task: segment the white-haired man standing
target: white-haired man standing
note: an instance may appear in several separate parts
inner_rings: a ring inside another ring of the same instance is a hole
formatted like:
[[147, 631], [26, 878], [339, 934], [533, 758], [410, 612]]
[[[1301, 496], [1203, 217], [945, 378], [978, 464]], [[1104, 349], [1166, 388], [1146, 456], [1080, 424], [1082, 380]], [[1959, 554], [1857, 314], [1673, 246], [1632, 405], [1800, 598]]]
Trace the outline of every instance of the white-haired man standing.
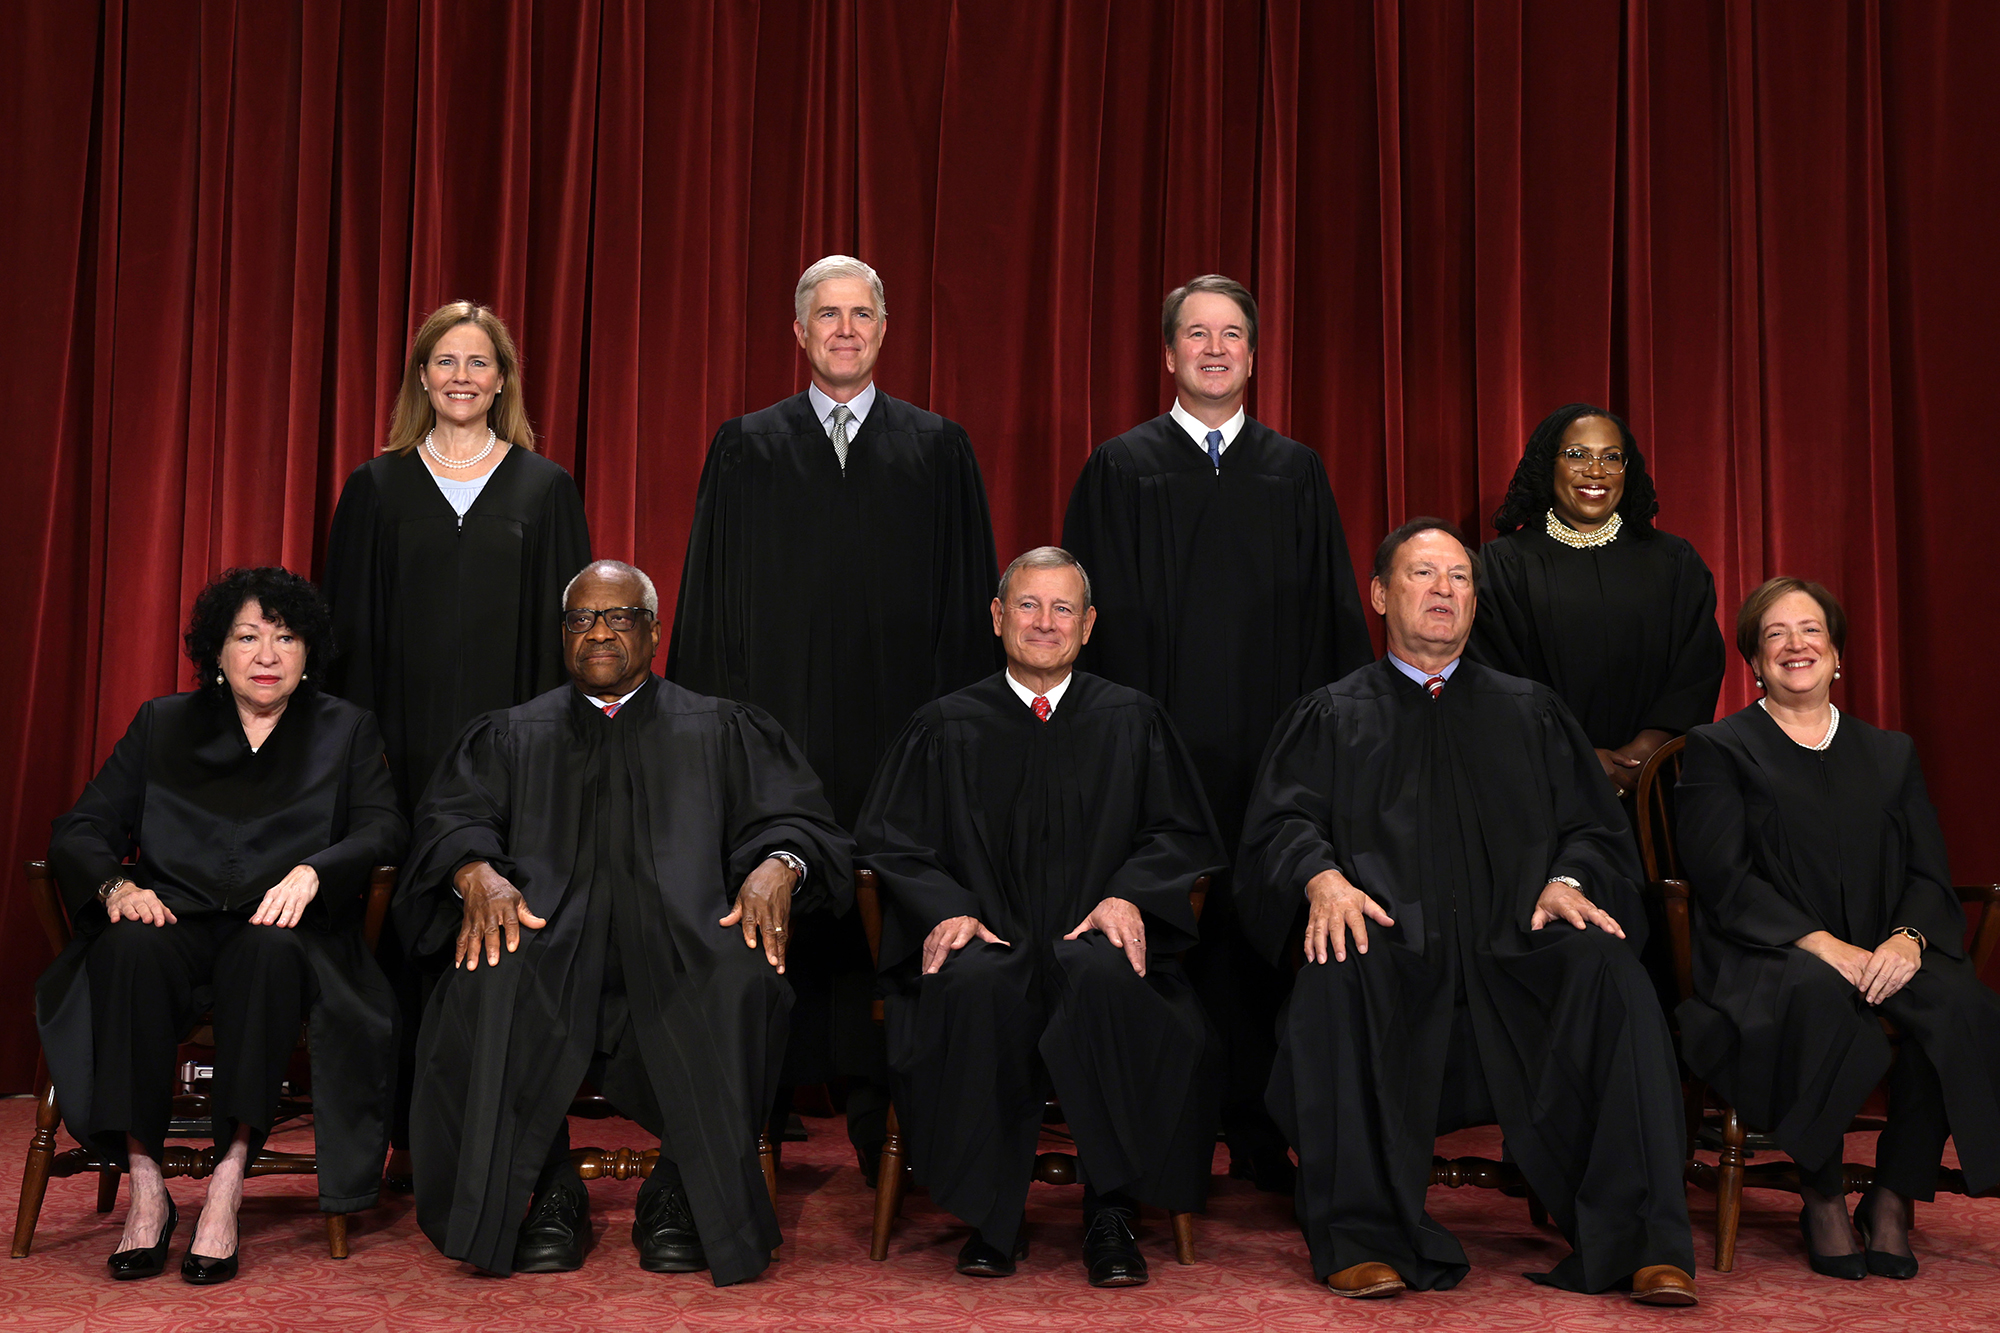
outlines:
[[[834, 254], [807, 267], [795, 290], [794, 331], [811, 373], [804, 392], [721, 425], [703, 470], [666, 667], [667, 677], [695, 691], [749, 702], [769, 711], [803, 747], [841, 825], [851, 827], [881, 754], [917, 707], [990, 675], [999, 663], [985, 609], [998, 574], [985, 492], [972, 448], [962, 426], [881, 392], [872, 378], [887, 324], [880, 275], [858, 259]], [[858, 926], [850, 919], [795, 956], [789, 974], [799, 998], [785, 1083], [815, 1083], [842, 1074], [879, 1083], [883, 1068], [879, 1032], [869, 1019], [870, 964]], [[887, 1099], [864, 1092], [848, 1102], [850, 1129], [864, 1172], [875, 1171]]]

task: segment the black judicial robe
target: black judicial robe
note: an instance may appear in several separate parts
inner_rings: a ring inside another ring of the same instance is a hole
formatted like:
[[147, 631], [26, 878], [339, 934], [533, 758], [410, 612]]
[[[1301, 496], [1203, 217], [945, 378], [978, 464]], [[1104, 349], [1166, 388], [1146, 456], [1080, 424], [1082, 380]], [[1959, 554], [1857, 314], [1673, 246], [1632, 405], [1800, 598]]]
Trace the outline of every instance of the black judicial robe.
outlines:
[[803, 749], [841, 825], [851, 827], [882, 753], [916, 707], [991, 674], [999, 657], [988, 611], [998, 580], [987, 502], [976, 457], [962, 426], [879, 392], [852, 440], [844, 473], [805, 392], [722, 425], [713, 440], [701, 475], [665, 675], [688, 689], [751, 703], [770, 712]]
[[[1685, 1139], [1677, 1073], [1665, 1021], [1638, 958], [1644, 927], [1637, 859], [1625, 820], [1580, 727], [1548, 688], [1462, 661], [1437, 701], [1384, 659], [1300, 700], [1274, 733], [1246, 826], [1237, 892], [1246, 932], [1276, 959], [1305, 912], [1304, 887], [1315, 874], [1336, 867], [1394, 917], [1394, 927], [1368, 926], [1369, 952], [1301, 969], [1284, 1019], [1269, 1106], [1300, 1153], [1297, 1207], [1320, 1279], [1360, 1261], [1390, 1262], [1415, 1289], [1452, 1287], [1467, 1269], [1463, 1248], [1423, 1210], [1435, 1134], [1489, 1115], [1501, 1125], [1512, 1157], [1575, 1249], [1548, 1279], [1570, 1289], [1603, 1290], [1651, 1262], [1694, 1268], [1681, 1173]], [[1628, 940], [1558, 922], [1530, 932], [1535, 903], [1552, 876], [1571, 876], [1628, 931]]]
[[1080, 665], [1161, 701], [1184, 737], [1226, 843], [1233, 855], [1260, 754], [1280, 713], [1301, 695], [1363, 666], [1374, 657], [1339, 512], [1321, 460], [1312, 450], [1249, 418], [1216, 467], [1168, 413], [1100, 445], [1088, 458], [1069, 499], [1062, 541], [1089, 573], [1100, 618]]
[[1497, 538], [1481, 547], [1482, 576], [1468, 657], [1498, 671], [1545, 683], [1565, 701], [1595, 748], [1617, 749], [1648, 728], [1680, 735], [1713, 720], [1725, 668], [1725, 645], [1715, 617], [1716, 597], [1712, 575], [1692, 545], [1676, 535], [1627, 525], [1612, 543], [1578, 550], [1555, 540], [1538, 524]]
[[510, 448], [461, 522], [416, 450], [375, 456], [352, 471], [343, 489], [330, 529], [322, 586], [333, 614], [335, 650], [325, 688], [377, 713], [387, 743], [392, 775], [406, 811], [414, 810], [433, 771], [467, 722], [483, 712], [524, 702], [564, 682], [558, 621], [565, 584], [592, 558], [586, 522], [576, 485], [563, 467], [530, 450]]
[[[1163, 709], [1137, 692], [1079, 671], [1046, 724], [1012, 692], [1003, 672], [919, 709], [885, 758], [856, 830], [861, 863], [879, 874], [887, 900], [880, 960], [889, 985], [885, 1008], [900, 1120], [910, 1140], [914, 1170], [939, 1203], [1004, 1251], [1011, 1247], [1029, 1188], [1046, 1087], [1034, 1063], [1038, 1051], [1063, 1107], [1087, 1179], [1100, 1191], [1124, 1190], [1171, 1211], [1193, 1211], [1204, 1202], [1214, 1139], [1215, 1037], [1174, 955], [1195, 942], [1196, 926], [1188, 896], [1195, 879], [1221, 870], [1220, 842], [1191, 763]], [[1113, 895], [1138, 905], [1147, 925], [1148, 973], [1143, 980], [1099, 932], [1063, 941], [1099, 902]], [[938, 921], [974, 915], [1012, 948], [972, 942], [933, 976], [919, 977], [922, 942]]]
[[[411, 1121], [419, 1224], [445, 1254], [502, 1274], [510, 1270], [517, 1231], [556, 1129], [599, 1049], [610, 1056], [603, 1090], [617, 1107], [658, 1135], [680, 1172], [718, 1286], [760, 1274], [780, 1236], [755, 1154], [755, 1136], [773, 1100], [790, 997], [761, 951], [745, 948], [740, 930], [719, 927], [746, 875], [774, 849], [794, 850], [810, 867], [793, 907], [846, 903], [851, 895], [850, 843], [832, 821], [816, 779], [780, 727], [759, 709], [690, 692], [655, 678], [610, 719], [570, 685], [473, 721], [444, 763], [419, 812], [412, 863], [396, 894], [397, 923], [420, 957], [451, 949], [463, 915], [451, 876], [470, 860], [488, 860], [548, 923], [492, 968], [449, 970], [430, 998], [421, 1035]], [[622, 1033], [600, 1027], [606, 949], [620, 948], [629, 1017]]]
[[[1910, 739], [1843, 713], [1832, 746], [1818, 753], [1796, 743], [1756, 704], [1689, 733], [1679, 785], [1677, 844], [1696, 896], [1693, 998], [1679, 1008], [1685, 1060], [1808, 1171], [1819, 1168], [1841, 1150], [1847, 1125], [1888, 1069], [1892, 1054], [1880, 1015], [1921, 1046], [1939, 1071], [1949, 1122], [1971, 1193], [2000, 1185], [2000, 998], [1980, 982], [1965, 954], [1965, 916], [1950, 885], [1946, 848]], [[1920, 970], [1901, 990], [1874, 1009], [1833, 969], [1793, 943], [1816, 929], [1871, 950], [1899, 926], [1912, 926], [1928, 939]]]
[[268, 890], [300, 863], [315, 867], [321, 885], [296, 926], [319, 992], [307, 1015], [320, 1205], [328, 1213], [373, 1207], [379, 1196], [395, 1050], [396, 1012], [388, 982], [360, 936], [365, 892], [372, 867], [398, 861], [409, 834], [383, 762], [383, 741], [373, 716], [350, 703], [309, 690], [295, 693], [264, 744], [251, 752], [232, 702], [197, 691], [147, 701], [75, 807], [54, 823], [49, 856], [76, 935], [36, 985], [37, 1021], [66, 1122], [81, 1142], [98, 1132], [92, 1117], [93, 1027], [85, 954], [109, 922], [95, 892], [136, 849], [136, 862], [122, 872], [157, 895], [179, 919], [220, 912], [249, 917]]

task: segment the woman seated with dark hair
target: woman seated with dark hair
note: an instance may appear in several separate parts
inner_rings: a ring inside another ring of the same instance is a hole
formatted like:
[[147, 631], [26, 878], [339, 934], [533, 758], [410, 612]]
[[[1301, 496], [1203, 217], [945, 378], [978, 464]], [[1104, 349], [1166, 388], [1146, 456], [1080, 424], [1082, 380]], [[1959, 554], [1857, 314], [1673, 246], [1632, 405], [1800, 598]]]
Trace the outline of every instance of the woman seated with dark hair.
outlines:
[[1623, 795], [1630, 792], [1646, 759], [1669, 739], [1714, 718], [1726, 658], [1710, 571], [1690, 543], [1652, 526], [1659, 504], [1642, 454], [1626, 423], [1607, 411], [1579, 402], [1546, 417], [1533, 431], [1493, 525], [1500, 536], [1479, 549], [1484, 568], [1468, 656], [1488, 667], [1548, 685], [1567, 703], [1589, 738], [1608, 777]]
[[[1802, 1223], [1813, 1271], [1838, 1278], [1913, 1277], [1918, 1269], [1908, 1240], [1909, 1200], [1932, 1198], [1946, 1136], [1954, 1136], [1970, 1194], [2000, 1185], [2000, 999], [1979, 981], [1965, 955], [1965, 915], [1949, 882], [1945, 846], [1910, 739], [1841, 713], [1829, 700], [1845, 645], [1847, 620], [1837, 601], [1817, 583], [1777, 577], [1751, 593], [1737, 619], [1737, 643], [1766, 697], [1721, 721], [1689, 731], [1678, 792], [1678, 847], [1695, 892], [1694, 997], [1679, 1008], [1685, 1062], [1794, 1159], [1801, 1177]], [[1842, 1156], [1844, 1131], [1886, 1072], [1889, 1120], [1878, 1141], [1873, 1183], [1848, 1224]], [[1880, 1021], [1886, 1016], [1902, 1036], [1894, 1051]]]
[[159, 1165], [168, 1129], [177, 1045], [210, 1002], [217, 1056], [211, 1097], [215, 1140], [222, 1147], [181, 1275], [192, 1284], [224, 1282], [237, 1273], [237, 1214], [247, 1165], [270, 1131], [302, 1021], [310, 1024], [321, 1208], [352, 1212], [375, 1202], [386, 1145], [385, 1119], [394, 1051], [394, 1007], [386, 981], [361, 940], [361, 905], [371, 867], [399, 857], [407, 840], [372, 714], [314, 689], [312, 679], [329, 647], [329, 614], [314, 585], [281, 568], [233, 569], [198, 595], [185, 638], [200, 688], [148, 701], [73, 809], [55, 822], [50, 857], [77, 935], [38, 985], [37, 1014], [52, 1075], [72, 1133], [127, 1159], [132, 1200], [119, 1249], [108, 1260], [114, 1278], [150, 1277], [162, 1271], [177, 1217]]

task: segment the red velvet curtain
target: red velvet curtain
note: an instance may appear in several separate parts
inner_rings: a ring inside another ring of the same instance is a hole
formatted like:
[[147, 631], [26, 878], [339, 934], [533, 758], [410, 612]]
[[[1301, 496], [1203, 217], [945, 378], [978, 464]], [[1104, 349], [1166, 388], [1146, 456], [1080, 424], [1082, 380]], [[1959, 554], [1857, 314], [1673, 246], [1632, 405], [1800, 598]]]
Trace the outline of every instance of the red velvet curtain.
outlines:
[[[378, 443], [413, 322], [443, 299], [471, 295], [502, 310], [527, 357], [521, 385], [547, 452], [579, 475], [600, 553], [633, 559], [675, 587], [704, 446], [718, 421], [796, 391], [804, 376], [789, 328], [791, 286], [804, 263], [832, 250], [861, 254], [885, 273], [890, 319], [879, 384], [967, 424], [986, 475], [1002, 557], [1057, 536], [1067, 491], [1090, 446], [1165, 405], [1155, 318], [1166, 288], [1211, 269], [1247, 280], [1264, 304], [1253, 412], [1323, 452], [1360, 562], [1388, 525], [1425, 510], [1483, 528], [1535, 419], [1584, 398], [1624, 412], [1654, 460], [1666, 527], [1695, 541], [1717, 573], [1725, 609], [1775, 571], [1822, 578], [1845, 599], [1854, 625], [1840, 703], [1918, 738], [1962, 878], [2000, 874], [2000, 838], [1981, 816], [1984, 754], [2000, 736], [1987, 670], [2000, 648], [1986, 568], [1973, 541], [2000, 480], [1980, 383], [1993, 360], [2000, 8], [1983, 0], [1092, 0], [1028, 4], [924, 0], [309, 1], [301, 5], [13, 0], [1, 18], [0, 379], [15, 441], [0, 517], [0, 614], [16, 645], [0, 662], [0, 836], [7, 867], [43, 851], [49, 819], [68, 804], [145, 697], [187, 685], [176, 634], [194, 590], [224, 565], [274, 562], [316, 571], [340, 482]], [[0, 877], [0, 1088], [25, 1089], [35, 1061], [27, 989], [48, 955], [13, 870]], [[1723, 706], [1749, 697], [1737, 668]]]

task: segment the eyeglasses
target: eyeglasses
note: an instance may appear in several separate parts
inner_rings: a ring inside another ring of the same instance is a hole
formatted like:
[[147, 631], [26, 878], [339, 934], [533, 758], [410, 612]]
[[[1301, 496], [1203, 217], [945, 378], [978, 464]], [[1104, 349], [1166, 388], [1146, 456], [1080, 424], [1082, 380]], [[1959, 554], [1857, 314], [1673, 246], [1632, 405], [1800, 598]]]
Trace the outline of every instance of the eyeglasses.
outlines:
[[633, 630], [655, 614], [645, 607], [614, 607], [594, 610], [581, 608], [563, 611], [561, 618], [562, 627], [570, 634], [581, 634], [589, 632], [601, 616], [612, 632], [623, 633]]
[[1586, 472], [1596, 463], [1607, 476], [1623, 473], [1625, 466], [1625, 455], [1615, 450], [1601, 455], [1593, 454], [1583, 448], [1566, 448], [1559, 451], [1558, 455], [1574, 472]]

